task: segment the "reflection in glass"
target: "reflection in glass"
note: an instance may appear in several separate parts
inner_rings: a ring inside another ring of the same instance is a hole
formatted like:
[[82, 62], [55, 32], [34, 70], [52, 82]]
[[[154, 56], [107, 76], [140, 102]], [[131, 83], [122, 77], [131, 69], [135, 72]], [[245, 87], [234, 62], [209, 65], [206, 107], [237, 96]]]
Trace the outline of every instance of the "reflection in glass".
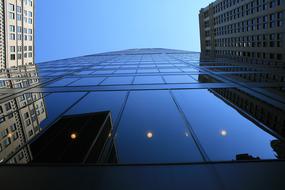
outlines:
[[198, 139], [210, 160], [213, 161], [230, 160], [234, 159], [237, 154], [247, 153], [265, 159], [276, 159], [274, 151], [270, 145], [270, 142], [276, 138], [264, 131], [255, 124], [246, 118], [233, 108], [211, 93], [210, 91], [204, 89], [202, 90], [191, 90], [173, 91], [174, 95], [177, 100]]
[[[30, 150], [27, 148], [21, 148], [24, 144], [34, 138], [38, 134], [40, 133], [41, 129], [39, 126], [47, 117], [46, 109], [46, 105], [44, 99], [44, 95], [41, 93], [26, 93], [19, 96], [0, 103], [0, 162], [6, 162], [9, 157], [13, 156], [13, 159], [10, 159], [9, 163], [26, 163], [30, 161], [31, 157]], [[29, 67], [10, 70], [3, 74], [10, 77], [35, 77], [37, 72], [35, 67]], [[39, 83], [39, 79], [35, 78], [36, 79], [28, 79], [26, 84], [26, 80], [14, 80], [18, 82], [10, 82], [6, 87], [12, 88], [25, 87]]]
[[128, 99], [117, 130], [115, 141], [118, 154], [118, 162], [126, 164], [135, 163], [169, 163], [192, 162], [198, 162], [203, 160], [198, 148], [193, 139], [185, 136], [185, 131], [188, 131], [188, 129], [176, 106], [176, 105], [168, 91], [132, 91], [130, 94]]
[[36, 66], [35, 66], [29, 65], [31, 66], [23, 66], [15, 68], [6, 69], [1, 71], [0, 74], [0, 89], [3, 88], [27, 88], [38, 84], [41, 82], [38, 74]]

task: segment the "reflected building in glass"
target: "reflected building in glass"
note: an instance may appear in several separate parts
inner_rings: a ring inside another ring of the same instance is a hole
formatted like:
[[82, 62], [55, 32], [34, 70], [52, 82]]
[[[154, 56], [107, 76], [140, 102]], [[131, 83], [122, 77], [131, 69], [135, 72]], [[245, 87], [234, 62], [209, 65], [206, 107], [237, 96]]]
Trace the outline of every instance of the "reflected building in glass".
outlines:
[[[0, 158], [1, 162], [15, 154], [14, 159], [9, 162], [11, 163], [26, 163], [30, 161], [30, 156], [29, 149], [23, 149], [22, 146], [27, 142], [35, 137], [41, 130], [39, 126], [42, 121], [47, 117], [45, 109], [45, 105], [43, 95], [42, 93], [25, 93], [15, 97], [8, 95], [6, 99], [4, 93], [2, 96], [3, 100], [0, 105], [0, 137], [1, 141], [0, 148]], [[37, 71], [35, 66], [30, 66], [26, 67], [22, 67], [18, 69], [12, 69], [6, 70], [1, 73], [1, 91], [16, 89], [27, 88], [39, 84], [39, 80], [37, 76]]]

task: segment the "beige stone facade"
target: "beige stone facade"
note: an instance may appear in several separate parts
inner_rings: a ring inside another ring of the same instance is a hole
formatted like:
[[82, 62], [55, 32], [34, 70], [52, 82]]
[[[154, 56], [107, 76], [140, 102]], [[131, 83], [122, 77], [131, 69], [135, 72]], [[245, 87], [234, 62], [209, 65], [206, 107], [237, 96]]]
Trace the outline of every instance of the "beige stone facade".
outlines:
[[34, 65], [34, 0], [1, 0], [0, 21], [2, 23], [0, 27], [2, 27], [0, 36], [4, 36], [3, 40], [0, 38], [1, 49], [0, 56], [0, 69], [10, 68], [15, 67], [26, 65]]
[[199, 17], [200, 21], [201, 51], [206, 54], [215, 56], [226, 57], [233, 57], [259, 64], [279, 65], [284, 66], [285, 58], [285, 53], [284, 49], [285, 45], [285, 25], [284, 21], [285, 7], [285, 0], [217, 0], [209, 5], [208, 7], [201, 9]]

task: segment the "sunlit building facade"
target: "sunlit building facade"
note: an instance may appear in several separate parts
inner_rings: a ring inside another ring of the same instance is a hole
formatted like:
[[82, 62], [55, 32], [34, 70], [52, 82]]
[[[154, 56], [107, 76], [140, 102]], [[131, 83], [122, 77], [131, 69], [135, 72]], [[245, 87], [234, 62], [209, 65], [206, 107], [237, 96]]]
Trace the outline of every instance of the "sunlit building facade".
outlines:
[[1, 27], [0, 40], [1, 47], [0, 54], [0, 69], [16, 67], [27, 65], [34, 65], [34, 0], [1, 0], [0, 7], [0, 29]]
[[285, 2], [282, 0], [217, 0], [201, 10], [199, 15], [200, 23], [201, 51], [205, 54], [213, 56], [237, 58], [239, 60], [245, 61], [256, 64], [275, 65], [284, 66], [285, 58], [284, 48], [285, 40], [285, 26], [284, 22], [285, 16]]

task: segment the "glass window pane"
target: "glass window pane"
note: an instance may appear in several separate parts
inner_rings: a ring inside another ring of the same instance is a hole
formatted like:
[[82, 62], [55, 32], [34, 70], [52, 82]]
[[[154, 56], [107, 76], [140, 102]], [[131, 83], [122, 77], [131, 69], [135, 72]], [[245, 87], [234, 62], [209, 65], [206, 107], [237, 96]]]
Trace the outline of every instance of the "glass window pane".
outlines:
[[172, 69], [159, 69], [161, 73], [162, 72], [181, 72], [181, 70], [174, 68]]
[[51, 94], [45, 97], [44, 100], [46, 107], [47, 119], [46, 119], [40, 124], [41, 128], [45, 127], [55, 120], [58, 117], [71, 106], [85, 94], [87, 93], [83, 92], [76, 92], [74, 93], [57, 93]]
[[66, 115], [77, 114], [94, 112], [111, 111], [113, 122], [115, 122], [126, 98], [127, 92], [124, 92], [121, 91], [117, 92], [97, 92], [91, 93], [89, 94], [70, 110]]
[[128, 84], [132, 84], [133, 78], [135, 77], [108, 77], [107, 79], [103, 81], [101, 85], [113, 85]]
[[139, 68], [138, 73], [155, 73], [159, 71], [156, 69], [140, 69]]
[[136, 73], [136, 70], [119, 70], [114, 73], [118, 74], [131, 74]]
[[187, 75], [170, 75], [168, 76], [163, 76], [167, 84], [168, 83], [195, 83], [198, 82], [194, 80], [194, 79]]
[[213, 161], [232, 160], [236, 159], [236, 156], [240, 154], [247, 154], [254, 157], [258, 157], [262, 159], [272, 159], [276, 158], [275, 154], [271, 146], [270, 142], [276, 138], [264, 131], [255, 124], [246, 118], [233, 108], [220, 99], [215, 96], [213, 91], [209, 90], [186, 90], [182, 91], [173, 91], [176, 98], [179, 104], [186, 116], [198, 138], [198, 140], [206, 152], [207, 156]]
[[201, 156], [178, 110], [169, 92], [167, 91], [136, 91], [130, 93], [128, 100], [119, 125], [116, 136], [116, 144], [119, 161], [121, 163], [168, 163], [202, 161]]
[[137, 76], [136, 78], [135, 76], [134, 84], [163, 84], [164, 82], [161, 76]]
[[113, 70], [98, 70], [100, 71], [96, 71], [91, 74], [111, 74], [115, 71]]
[[65, 86], [79, 79], [77, 78], [66, 78], [59, 80], [48, 85], [46, 86], [48, 87], [52, 87]]
[[83, 78], [79, 80], [74, 82], [74, 83], [69, 84], [68, 86], [86, 86], [97, 85], [101, 83], [105, 78], [106, 77], [99, 77], [95, 78]]

